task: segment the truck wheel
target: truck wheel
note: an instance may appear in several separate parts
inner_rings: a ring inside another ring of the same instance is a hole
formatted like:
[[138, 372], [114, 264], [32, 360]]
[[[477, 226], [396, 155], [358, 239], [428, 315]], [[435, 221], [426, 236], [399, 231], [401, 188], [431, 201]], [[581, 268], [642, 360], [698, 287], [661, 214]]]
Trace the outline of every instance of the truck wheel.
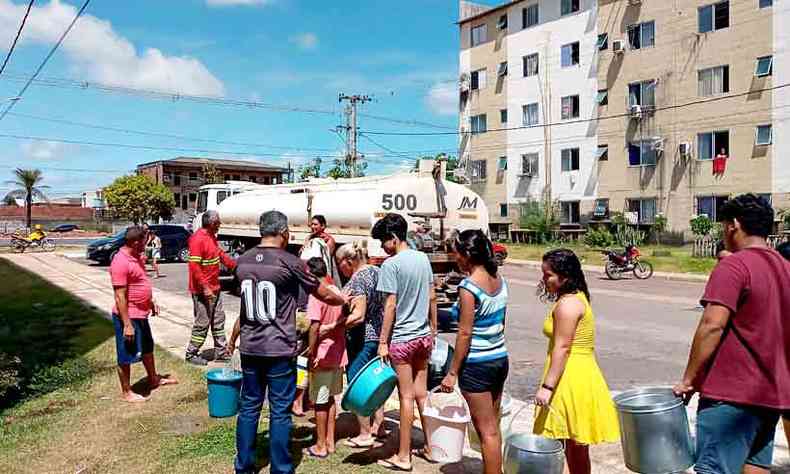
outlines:
[[507, 253], [503, 252], [496, 252], [494, 258], [497, 265], [498, 266], [503, 266], [507, 257]]
[[184, 248], [179, 251], [178, 256], [178, 260], [183, 263], [187, 262], [189, 258], [189, 252], [188, 248]]

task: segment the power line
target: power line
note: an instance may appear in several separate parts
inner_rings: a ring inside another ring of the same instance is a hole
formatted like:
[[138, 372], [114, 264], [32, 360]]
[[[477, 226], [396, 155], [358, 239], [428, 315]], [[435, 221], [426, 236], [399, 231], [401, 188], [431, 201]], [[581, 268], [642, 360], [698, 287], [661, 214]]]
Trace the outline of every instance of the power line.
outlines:
[[0, 76], [3, 73], [14, 51], [18, 41], [25, 26], [26, 22], [31, 10], [35, 0], [30, 0], [29, 4], [23, 17], [20, 25], [17, 31], [16, 35], [6, 56], [0, 68]]
[[[92, 0], [86, 0], [69, 25], [49, 52], [39, 66], [35, 72], [25, 84], [16, 97], [21, 98], [32, 83], [44, 68], [47, 63], [57, 50], [65, 39], [68, 34], [89, 5]], [[0, 116], [0, 120], [1, 122], [13, 107], [17, 101], [10, 101]]]
[[[757, 93], [772, 91], [788, 87], [790, 87], [790, 83], [785, 83], [780, 85], [728, 95], [698, 100], [685, 103], [649, 108], [653, 112], [677, 109], [742, 97]], [[530, 129], [536, 129], [559, 126], [588, 123], [619, 118], [630, 117], [630, 112], [623, 113], [585, 119], [568, 120], [543, 124], [531, 125], [493, 129], [487, 129], [486, 132], [497, 132]], [[400, 132], [363, 131], [359, 132], [371, 135], [412, 136], [446, 136], [471, 135], [479, 133], [477, 132], [468, 131], [444, 132]]]

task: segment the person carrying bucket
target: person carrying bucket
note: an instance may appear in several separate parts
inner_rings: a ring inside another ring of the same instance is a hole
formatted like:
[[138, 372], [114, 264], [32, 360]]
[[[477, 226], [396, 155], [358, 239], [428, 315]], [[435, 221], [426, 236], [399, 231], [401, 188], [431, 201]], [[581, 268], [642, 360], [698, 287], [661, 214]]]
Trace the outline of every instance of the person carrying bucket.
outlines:
[[508, 354], [505, 344], [505, 316], [508, 297], [508, 287], [503, 277], [499, 276], [491, 242], [481, 230], [466, 230], [458, 235], [453, 243], [456, 260], [461, 270], [469, 276], [459, 284], [459, 301], [451, 310], [451, 316], [459, 322], [453, 359], [448, 373], [441, 383], [441, 390], [448, 393], [454, 390], [457, 381], [470, 410], [473, 424], [481, 440], [484, 469], [484, 474], [500, 474], [502, 470], [502, 442], [499, 426], [500, 403], [509, 368]]
[[564, 440], [566, 445], [566, 460], [570, 474], [589, 474], [591, 470], [589, 451], [589, 445], [618, 441], [620, 436], [618, 416], [606, 382], [596, 360], [594, 349], [595, 343], [595, 319], [590, 302], [590, 293], [578, 257], [569, 249], [558, 249], [546, 253], [542, 260], [542, 280], [539, 286], [541, 300], [555, 302], [544, 321], [543, 332], [550, 342], [541, 385], [535, 396], [535, 402], [538, 406], [533, 433], [547, 438]]
[[[432, 269], [429, 259], [424, 253], [410, 249], [406, 240], [408, 224], [399, 214], [389, 213], [377, 222], [372, 229], [372, 237], [380, 241], [385, 252], [391, 256], [382, 264], [377, 290], [384, 293], [384, 316], [377, 354], [384, 359], [391, 361], [397, 374], [397, 383], [400, 403], [399, 444], [398, 452], [392, 457], [377, 461], [381, 466], [393, 471], [412, 471], [411, 431], [414, 415], [414, 405], [416, 401], [422, 424], [426, 424], [424, 413], [427, 391], [428, 362], [433, 346], [437, 325], [437, 308]], [[434, 463], [430, 449], [430, 434], [425, 430], [425, 447], [414, 454]]]
[[772, 465], [774, 436], [781, 412], [790, 410], [790, 320], [787, 315], [790, 304], [790, 263], [768, 245], [767, 239], [774, 227], [774, 210], [768, 202], [754, 194], [744, 194], [728, 200], [721, 210], [724, 242], [732, 255], [720, 261], [711, 273], [701, 302], [705, 308], [693, 341], [687, 366], [681, 382], [674, 387], [675, 394], [689, 400], [696, 391], [700, 393], [697, 421], [697, 457], [695, 472], [702, 474], [768, 473]]
[[289, 446], [292, 423], [290, 409], [296, 390], [295, 358], [297, 354], [295, 316], [300, 287], [327, 304], [338, 306], [348, 303], [348, 298], [319, 280], [309, 272], [304, 262], [285, 250], [290, 238], [287, 216], [278, 211], [269, 211], [261, 215], [259, 225], [262, 239], [260, 245], [249, 250], [238, 259], [237, 274], [242, 289], [240, 313], [228, 344], [229, 352], [233, 351], [240, 336], [241, 363], [243, 376], [239, 415], [237, 419], [235, 473], [256, 473], [256, 441], [261, 410], [265, 398], [269, 401], [270, 473], [275, 474], [292, 474], [294, 468]]
[[[349, 363], [346, 370], [347, 380], [351, 381], [363, 367], [376, 357], [379, 343], [383, 313], [381, 295], [376, 289], [378, 283], [380, 268], [368, 264], [367, 240], [361, 239], [338, 248], [335, 254], [339, 271], [344, 277], [349, 279], [343, 289], [356, 299], [345, 322]], [[375, 438], [380, 437], [384, 418], [383, 407], [376, 411], [371, 424], [371, 417], [357, 416], [360, 426], [360, 434], [356, 437], [345, 440], [344, 445], [354, 448], [368, 448], [373, 446]], [[351, 338], [360, 338], [362, 341], [347, 341]], [[362, 329], [361, 335], [354, 328]], [[355, 352], [352, 348], [359, 348]]]

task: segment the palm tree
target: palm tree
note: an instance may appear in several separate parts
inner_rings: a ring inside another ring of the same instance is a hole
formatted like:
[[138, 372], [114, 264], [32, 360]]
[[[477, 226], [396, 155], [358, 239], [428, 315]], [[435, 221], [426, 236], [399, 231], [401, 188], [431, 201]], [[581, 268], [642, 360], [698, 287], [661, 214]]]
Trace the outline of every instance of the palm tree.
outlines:
[[16, 168], [13, 173], [16, 179], [6, 182], [18, 187], [7, 194], [7, 197], [18, 198], [24, 198], [26, 209], [26, 225], [29, 230], [31, 228], [32, 212], [32, 203], [34, 198], [48, 200], [42, 190], [50, 187], [39, 184], [43, 181], [42, 171], [38, 169], [26, 169]]

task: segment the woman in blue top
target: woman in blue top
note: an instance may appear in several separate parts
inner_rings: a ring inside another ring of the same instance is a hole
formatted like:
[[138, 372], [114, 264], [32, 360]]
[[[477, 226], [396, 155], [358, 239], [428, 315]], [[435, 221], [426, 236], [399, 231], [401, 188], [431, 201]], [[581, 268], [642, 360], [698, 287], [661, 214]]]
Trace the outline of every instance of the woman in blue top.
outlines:
[[505, 314], [508, 297], [508, 288], [504, 278], [498, 275], [492, 243], [481, 230], [468, 230], [459, 234], [454, 243], [457, 265], [469, 276], [459, 284], [459, 300], [452, 310], [452, 316], [459, 320], [454, 356], [448, 373], [442, 382], [442, 391], [449, 392], [453, 390], [457, 381], [471, 412], [472, 421], [481, 441], [485, 474], [500, 474], [502, 470], [502, 442], [498, 427], [501, 396], [508, 373], [509, 365], [504, 333]]

